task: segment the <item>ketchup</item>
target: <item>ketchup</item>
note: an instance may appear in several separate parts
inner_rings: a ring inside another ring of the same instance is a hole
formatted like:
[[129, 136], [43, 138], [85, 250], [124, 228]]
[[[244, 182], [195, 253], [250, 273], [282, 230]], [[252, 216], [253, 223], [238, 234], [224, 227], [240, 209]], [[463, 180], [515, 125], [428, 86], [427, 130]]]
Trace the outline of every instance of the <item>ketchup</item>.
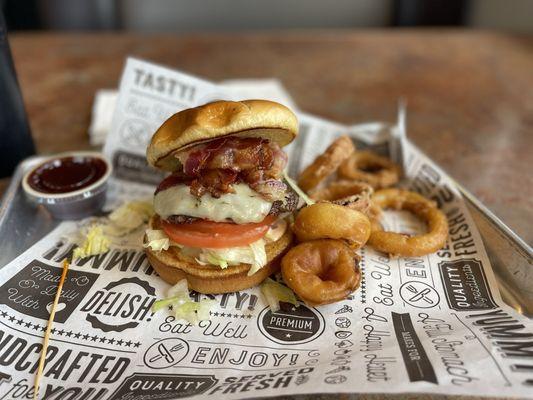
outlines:
[[32, 189], [43, 193], [56, 194], [73, 192], [87, 187], [96, 182], [105, 175], [107, 168], [106, 163], [101, 159], [97, 157], [85, 156], [78, 156], [74, 157], [65, 157], [51, 160], [37, 167], [28, 177], [28, 183]]

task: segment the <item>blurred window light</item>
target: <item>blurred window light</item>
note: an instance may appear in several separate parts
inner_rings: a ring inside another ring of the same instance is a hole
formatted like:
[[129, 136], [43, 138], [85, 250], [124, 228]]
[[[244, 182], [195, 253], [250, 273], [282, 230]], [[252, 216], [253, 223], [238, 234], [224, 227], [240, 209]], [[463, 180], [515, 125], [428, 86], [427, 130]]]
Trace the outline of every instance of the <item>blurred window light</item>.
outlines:
[[472, 0], [468, 23], [471, 27], [478, 28], [495, 29], [509, 31], [529, 33], [533, 33], [533, 1], [529, 0], [513, 0], [509, 1], [495, 0]]
[[232, 31], [298, 28], [338, 28], [384, 26], [389, 24], [391, 12], [391, 0], [335, 0], [331, 1], [317, 0], [270, 0], [266, 1], [256, 0], [159, 0], [155, 1], [137, 0], [122, 0], [120, 12], [124, 28], [142, 31], [163, 31], [180, 32], [203, 31]]

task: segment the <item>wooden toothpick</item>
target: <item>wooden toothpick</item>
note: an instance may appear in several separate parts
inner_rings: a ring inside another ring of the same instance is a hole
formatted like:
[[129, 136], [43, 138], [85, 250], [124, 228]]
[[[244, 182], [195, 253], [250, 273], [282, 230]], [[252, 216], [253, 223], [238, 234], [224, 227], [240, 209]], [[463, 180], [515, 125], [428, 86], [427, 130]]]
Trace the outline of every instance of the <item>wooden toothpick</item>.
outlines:
[[35, 378], [33, 400], [37, 400], [38, 396], [39, 386], [42, 375], [44, 368], [47, 350], [52, 327], [55, 315], [57, 305], [59, 301], [65, 279], [70, 265], [69, 261], [66, 258], [63, 262], [63, 268], [60, 280], [58, 284], [57, 291], [51, 308], [46, 330], [43, 339], [43, 344], [40, 356], [38, 368]]

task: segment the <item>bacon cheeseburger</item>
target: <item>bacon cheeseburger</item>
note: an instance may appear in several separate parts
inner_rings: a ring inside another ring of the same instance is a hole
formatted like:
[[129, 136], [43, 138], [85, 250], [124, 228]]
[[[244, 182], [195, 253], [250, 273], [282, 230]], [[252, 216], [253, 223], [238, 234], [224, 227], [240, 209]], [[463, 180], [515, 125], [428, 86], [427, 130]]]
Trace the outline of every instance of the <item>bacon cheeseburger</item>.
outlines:
[[159, 184], [154, 197], [154, 215], [144, 238], [146, 253], [152, 266], [165, 281], [173, 284], [186, 278], [190, 288], [202, 293], [221, 293], [241, 290], [258, 284], [271, 274], [279, 270], [279, 259], [291, 244], [292, 236], [283, 217], [297, 208], [298, 196], [281, 180], [288, 156], [280, 149], [297, 137], [298, 125], [296, 116], [282, 104], [263, 100], [247, 100], [242, 102], [219, 101], [179, 112], [166, 120], [153, 136], [147, 150], [147, 161], [155, 167], [172, 173]]

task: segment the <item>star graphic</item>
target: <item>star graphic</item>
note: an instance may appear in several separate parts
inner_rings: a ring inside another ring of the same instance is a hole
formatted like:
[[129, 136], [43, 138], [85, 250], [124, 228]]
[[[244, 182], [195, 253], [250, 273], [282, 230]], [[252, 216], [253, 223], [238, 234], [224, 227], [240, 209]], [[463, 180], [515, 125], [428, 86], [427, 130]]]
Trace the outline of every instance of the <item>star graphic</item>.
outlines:
[[129, 341], [124, 344], [128, 347], [129, 347], [133, 344], [131, 343], [133, 342]]
[[17, 322], [18, 325], [22, 325], [24, 322], [24, 320], [22, 319], [18, 319]]
[[62, 329], [58, 331], [57, 330], [57, 334], [60, 336], [61, 336], [66, 332]]
[[227, 315], [225, 313], [221, 313], [220, 315], [221, 317], [225, 317]]
[[252, 317], [251, 313], [250, 315], [249, 313], [247, 316], [248, 319], [251, 319]]
[[239, 314], [234, 314], [234, 318], [239, 318]]
[[15, 317], [14, 316], [10, 316], [9, 321], [13, 322], [15, 319]]
[[290, 332], [289, 334], [288, 332], [285, 336], [288, 338], [292, 337], [291, 336]]
[[240, 318], [244, 319], [245, 317], [246, 319], [246, 315], [245, 314], [241, 314]]
[[73, 333], [72, 331], [68, 331], [67, 333], [66, 331], [66, 336], [69, 337], [70, 337], [74, 334]]
[[141, 343], [140, 342], [136, 342], [134, 345], [135, 349], [136, 348], [140, 347]]
[[215, 316], [219, 316], [219, 313], [218, 312], [214, 312], [213, 315]]
[[91, 337], [91, 341], [95, 342], [98, 338], [98, 337], [99, 336], [95, 335]]
[[39, 330], [39, 325], [37, 324], [33, 324], [33, 330], [37, 330], [35, 331]]
[[47, 327], [45, 326], [41, 326], [40, 329], [42, 332], [45, 332]]
[[27, 322], [26, 324], [25, 322], [25, 327], [30, 328], [32, 324], [30, 323], [32, 322]]
[[83, 335], [82, 334], [78, 332], [79, 333], [77, 333], [73, 336], [76, 336], [74, 337], [78, 339], [79, 338]]
[[117, 341], [117, 345], [119, 345], [119, 346], [123, 344], [124, 342], [122, 339]]
[[88, 338], [91, 336], [87, 334], [85, 334], [84, 336], [83, 334], [83, 339], [88, 340]]
[[1, 311], [1, 316], [4, 317], [8, 316], [7, 315], [7, 312], [3, 311], [2, 313]]
[[291, 309], [291, 311], [296, 311], [296, 308], [293, 306]]
[[52, 328], [51, 331], [52, 334], [55, 334], [56, 333], [56, 329], [54, 328]]
[[115, 339], [113, 338], [109, 339], [108, 340], [109, 345], [110, 344], [114, 344], [115, 343]]
[[103, 336], [104, 337], [100, 337], [99, 342], [101, 343], [105, 343], [107, 339], [107, 338]]

